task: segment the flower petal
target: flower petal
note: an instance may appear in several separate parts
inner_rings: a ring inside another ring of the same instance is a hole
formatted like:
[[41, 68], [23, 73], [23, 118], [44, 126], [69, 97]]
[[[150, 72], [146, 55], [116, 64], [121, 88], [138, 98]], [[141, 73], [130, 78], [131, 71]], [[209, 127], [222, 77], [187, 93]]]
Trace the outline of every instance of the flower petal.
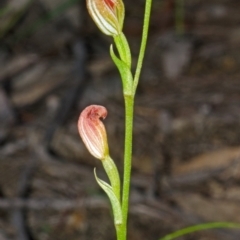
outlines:
[[100, 118], [104, 119], [107, 115], [107, 111], [105, 107], [97, 105], [90, 105], [84, 109], [80, 115], [78, 122], [78, 127], [79, 133], [84, 143], [91, 154], [95, 157], [102, 160], [107, 156], [109, 155], [109, 154], [106, 131], [104, 125], [100, 119]]

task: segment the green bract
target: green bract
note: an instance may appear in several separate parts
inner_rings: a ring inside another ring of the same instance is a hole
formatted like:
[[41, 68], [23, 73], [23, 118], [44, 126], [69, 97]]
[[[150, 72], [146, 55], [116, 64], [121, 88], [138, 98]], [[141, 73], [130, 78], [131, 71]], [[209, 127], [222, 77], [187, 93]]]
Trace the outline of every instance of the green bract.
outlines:
[[112, 187], [107, 183], [97, 177], [95, 168], [94, 170], [94, 174], [97, 182], [104, 191], [105, 191], [109, 198], [112, 206], [114, 218], [114, 222], [116, 227], [122, 224], [122, 215], [121, 206], [119, 201], [117, 197], [113, 191]]

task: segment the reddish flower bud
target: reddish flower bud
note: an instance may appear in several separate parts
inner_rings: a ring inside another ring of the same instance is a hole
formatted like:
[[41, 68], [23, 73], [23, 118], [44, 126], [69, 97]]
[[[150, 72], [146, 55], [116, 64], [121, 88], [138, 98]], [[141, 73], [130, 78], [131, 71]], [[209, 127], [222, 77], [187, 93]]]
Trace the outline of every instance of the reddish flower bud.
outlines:
[[125, 12], [124, 4], [123, 4], [122, 0], [87, 0], [87, 7], [90, 14], [94, 21], [101, 31], [107, 35], [113, 36], [116, 35], [120, 34], [122, 31], [123, 23]]
[[91, 154], [95, 157], [101, 160], [105, 159], [109, 154], [107, 139], [106, 131], [104, 125], [100, 119], [100, 118], [104, 119], [107, 115], [107, 111], [105, 107], [97, 105], [90, 105], [84, 109], [80, 115], [78, 122], [78, 127], [79, 133], [84, 143]]

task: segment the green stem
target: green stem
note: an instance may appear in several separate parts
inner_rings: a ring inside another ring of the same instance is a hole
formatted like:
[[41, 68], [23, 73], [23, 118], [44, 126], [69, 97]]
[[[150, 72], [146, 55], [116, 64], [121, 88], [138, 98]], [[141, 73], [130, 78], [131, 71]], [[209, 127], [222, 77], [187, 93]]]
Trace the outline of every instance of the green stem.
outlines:
[[145, 9], [144, 19], [143, 28], [142, 39], [140, 49], [137, 66], [136, 69], [133, 86], [133, 94], [135, 95], [136, 90], [138, 85], [140, 75], [142, 67], [144, 55], [145, 54], [146, 44], [147, 43], [149, 26], [151, 10], [152, 2], [152, 0], [146, 0]]
[[125, 139], [124, 160], [124, 172], [123, 185], [122, 208], [123, 220], [122, 229], [123, 233], [122, 237], [124, 237], [120, 240], [124, 240], [126, 239], [127, 231], [127, 219], [128, 217], [129, 199], [130, 179], [131, 177], [132, 155], [132, 142], [133, 122], [133, 116], [134, 100], [133, 96], [126, 95], [124, 96], [125, 102]]
[[130, 181], [131, 177], [132, 155], [132, 146], [133, 124], [134, 100], [135, 94], [139, 80], [141, 70], [146, 47], [150, 18], [150, 14], [151, 10], [152, 0], [146, 0], [144, 19], [143, 27], [143, 31], [142, 38], [136, 71], [133, 84], [132, 93], [131, 95], [124, 94], [125, 106], [125, 136], [124, 159], [124, 173], [123, 182], [122, 203], [122, 207], [123, 223], [120, 230], [120, 240], [126, 240], [127, 236], [127, 223], [128, 217], [129, 201]]
[[184, 228], [173, 233], [169, 234], [164, 237], [158, 240], [171, 240], [188, 234], [191, 233], [198, 231], [210, 229], [217, 228], [240, 228], [240, 224], [239, 223], [223, 222], [214, 222], [210, 223], [206, 223], [192, 226], [185, 228]]
[[124, 240], [125, 239], [124, 236], [124, 231], [121, 230], [123, 230], [122, 225], [120, 225], [116, 226], [116, 228], [117, 240]]

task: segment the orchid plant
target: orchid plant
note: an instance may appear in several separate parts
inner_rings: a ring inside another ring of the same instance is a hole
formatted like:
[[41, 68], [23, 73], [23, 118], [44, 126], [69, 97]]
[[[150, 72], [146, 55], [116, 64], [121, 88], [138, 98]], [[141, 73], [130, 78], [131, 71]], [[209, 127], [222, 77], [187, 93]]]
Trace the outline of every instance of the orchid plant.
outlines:
[[133, 115], [135, 94], [139, 79], [147, 40], [152, 0], [147, 0], [146, 4], [141, 47], [135, 74], [133, 76], [131, 69], [131, 51], [127, 40], [123, 32], [123, 26], [125, 14], [125, 8], [122, 0], [87, 0], [87, 7], [90, 15], [100, 30], [105, 34], [112, 37], [114, 41], [118, 54], [114, 53], [113, 45], [110, 46], [110, 56], [118, 69], [121, 76], [123, 88], [123, 93], [125, 104], [125, 136], [124, 159], [124, 173], [122, 187], [121, 186], [118, 170], [114, 162], [110, 156], [108, 147], [106, 130], [101, 120], [106, 117], [107, 111], [105, 107], [97, 105], [91, 105], [84, 109], [79, 118], [78, 125], [78, 129], [81, 137], [84, 143], [91, 154], [102, 162], [104, 168], [109, 178], [110, 184], [98, 178], [95, 170], [94, 172], [96, 180], [102, 189], [105, 191], [109, 198], [112, 206], [115, 226], [118, 240], [126, 240], [127, 232], [127, 224], [129, 200], [130, 179], [131, 177], [132, 145]]
[[[89, 13], [100, 30], [105, 34], [113, 38], [117, 50], [117, 54], [114, 52], [113, 45], [110, 45], [110, 56], [118, 69], [122, 79], [123, 93], [125, 104], [125, 134], [124, 157], [124, 164], [123, 183], [121, 184], [118, 170], [114, 162], [110, 156], [107, 138], [107, 134], [102, 120], [107, 116], [107, 111], [105, 107], [98, 105], [91, 105], [85, 108], [80, 115], [78, 122], [78, 129], [81, 137], [88, 150], [93, 156], [101, 161], [110, 181], [110, 184], [97, 177], [96, 170], [93, 171], [97, 182], [108, 196], [112, 206], [115, 226], [116, 230], [117, 240], [127, 240], [127, 225], [129, 202], [129, 195], [131, 174], [133, 121], [134, 101], [135, 95], [139, 80], [147, 41], [152, 0], [146, 0], [142, 38], [138, 60], [134, 75], [131, 70], [131, 51], [127, 40], [123, 32], [123, 26], [125, 14], [125, 8], [122, 0], [86, 0]], [[197, 230], [220, 227], [239, 227], [239, 224], [235, 225], [229, 225], [222, 223], [216, 223], [212, 225], [207, 224], [196, 227], [183, 229], [172, 234], [166, 236], [161, 240], [170, 240], [174, 238]]]

